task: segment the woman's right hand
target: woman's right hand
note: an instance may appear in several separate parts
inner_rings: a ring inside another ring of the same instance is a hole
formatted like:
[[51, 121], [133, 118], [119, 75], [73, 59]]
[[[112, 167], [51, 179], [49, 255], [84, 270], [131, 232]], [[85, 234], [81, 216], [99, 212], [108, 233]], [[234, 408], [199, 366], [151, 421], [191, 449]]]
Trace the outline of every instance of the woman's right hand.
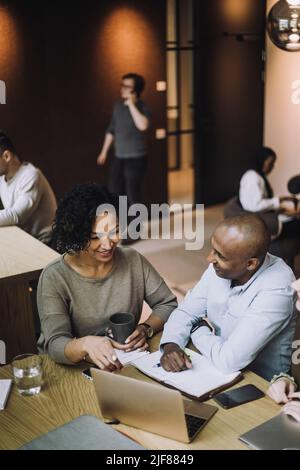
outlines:
[[114, 350], [110, 340], [107, 337], [89, 336], [85, 338], [83, 346], [86, 353], [94, 364], [103, 370], [113, 371], [117, 369], [121, 369], [122, 365], [119, 361]]
[[286, 404], [287, 403], [291, 400], [292, 396], [295, 391], [295, 385], [290, 381], [286, 379], [282, 378], [283, 379], [276, 380], [269, 388], [267, 392], [267, 395], [274, 400], [278, 404], [282, 403]]

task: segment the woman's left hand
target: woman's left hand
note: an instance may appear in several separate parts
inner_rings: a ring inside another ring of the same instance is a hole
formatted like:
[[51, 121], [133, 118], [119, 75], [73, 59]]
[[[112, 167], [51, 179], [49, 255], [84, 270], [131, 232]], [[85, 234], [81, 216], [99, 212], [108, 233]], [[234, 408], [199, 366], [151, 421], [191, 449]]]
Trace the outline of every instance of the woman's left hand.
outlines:
[[117, 349], [124, 350], [122, 351], [128, 352], [139, 349], [137, 350], [143, 351], [147, 350], [149, 346], [147, 342], [147, 338], [146, 331], [145, 327], [142, 325], [138, 325], [135, 330], [127, 339], [125, 345], [117, 343], [113, 341], [112, 342], [113, 346]]

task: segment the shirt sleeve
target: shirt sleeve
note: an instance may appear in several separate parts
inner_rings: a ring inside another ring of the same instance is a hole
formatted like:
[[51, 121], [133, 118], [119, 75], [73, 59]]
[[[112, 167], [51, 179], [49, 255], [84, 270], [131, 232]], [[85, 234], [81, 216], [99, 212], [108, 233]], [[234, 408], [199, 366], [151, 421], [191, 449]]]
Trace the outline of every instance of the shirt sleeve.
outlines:
[[241, 370], [251, 363], [272, 338], [276, 336], [290, 321], [294, 311], [293, 304], [293, 290], [289, 287], [285, 289], [263, 291], [258, 294], [229, 337], [225, 340], [218, 336], [216, 336], [205, 327], [200, 328], [193, 333], [191, 337], [193, 343], [198, 350], [213, 363], [215, 367], [224, 373], [231, 373]]
[[64, 352], [66, 346], [73, 338], [72, 329], [68, 307], [68, 301], [64, 293], [60, 291], [59, 282], [55, 278], [55, 273], [46, 269], [42, 274], [39, 282], [37, 296], [38, 308], [41, 324], [41, 328], [44, 341], [43, 349], [55, 362], [71, 365], [74, 363], [67, 359]]
[[24, 225], [27, 221], [36, 208], [40, 201], [41, 195], [41, 191], [39, 190], [40, 184], [40, 179], [38, 173], [36, 173], [22, 184], [21, 184], [17, 191], [16, 199], [12, 207], [10, 207], [0, 210], [0, 226], [20, 225]]
[[211, 270], [211, 266], [205, 272], [197, 285], [192, 290], [188, 292], [184, 300], [180, 303], [178, 307], [171, 315], [164, 328], [164, 329], [160, 344], [161, 348], [165, 343], [174, 343], [183, 348], [185, 347], [189, 340], [192, 327], [196, 323], [199, 318], [206, 316], [207, 310], [207, 291]]
[[254, 171], [248, 171], [243, 177], [241, 181], [239, 195], [240, 201], [242, 206], [244, 210], [252, 212], [258, 212], [266, 210], [275, 210], [279, 208], [280, 202], [278, 197], [270, 198], [265, 198], [265, 183], [261, 177]]
[[177, 306], [177, 302], [176, 297], [171, 291], [168, 287], [165, 282], [162, 278], [150, 263], [141, 255], [144, 276], [145, 290], [145, 299], [144, 299], [151, 309], [153, 314], [161, 318], [165, 322], [167, 321], [172, 312]]
[[116, 111], [117, 113], [116, 106], [117, 105], [115, 105], [110, 123], [106, 131], [106, 133], [111, 133], [109, 134], [115, 135], [116, 116]]

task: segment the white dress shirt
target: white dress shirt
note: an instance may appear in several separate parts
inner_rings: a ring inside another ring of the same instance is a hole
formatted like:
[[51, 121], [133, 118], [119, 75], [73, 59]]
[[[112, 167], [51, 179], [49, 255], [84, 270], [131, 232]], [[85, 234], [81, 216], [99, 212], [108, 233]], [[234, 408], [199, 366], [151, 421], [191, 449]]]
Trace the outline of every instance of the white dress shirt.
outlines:
[[293, 272], [282, 259], [268, 254], [262, 266], [245, 285], [231, 287], [231, 281], [217, 276], [212, 265], [206, 270], [201, 279], [174, 311], [165, 325], [161, 341], [161, 345], [168, 343], [175, 343], [184, 349], [190, 338], [191, 328], [200, 317], [206, 316], [216, 330], [214, 335], [207, 327], [202, 326], [191, 335], [191, 339], [196, 348], [213, 363], [215, 367], [225, 373], [235, 372], [244, 368], [253, 362], [264, 348], [261, 374], [267, 378], [272, 377], [273, 373], [289, 370], [292, 351], [292, 342], [294, 338], [295, 322], [294, 296], [291, 284], [295, 278]]

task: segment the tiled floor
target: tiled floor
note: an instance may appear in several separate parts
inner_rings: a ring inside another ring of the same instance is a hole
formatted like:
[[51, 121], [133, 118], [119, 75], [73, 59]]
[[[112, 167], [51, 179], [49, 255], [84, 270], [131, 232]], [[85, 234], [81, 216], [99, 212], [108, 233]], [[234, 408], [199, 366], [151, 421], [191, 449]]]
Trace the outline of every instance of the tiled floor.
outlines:
[[189, 204], [193, 204], [194, 194], [194, 171], [191, 167], [190, 169], [185, 169], [178, 171], [169, 171], [168, 176], [168, 182], [169, 202], [170, 204], [174, 203]]

